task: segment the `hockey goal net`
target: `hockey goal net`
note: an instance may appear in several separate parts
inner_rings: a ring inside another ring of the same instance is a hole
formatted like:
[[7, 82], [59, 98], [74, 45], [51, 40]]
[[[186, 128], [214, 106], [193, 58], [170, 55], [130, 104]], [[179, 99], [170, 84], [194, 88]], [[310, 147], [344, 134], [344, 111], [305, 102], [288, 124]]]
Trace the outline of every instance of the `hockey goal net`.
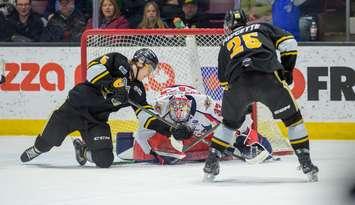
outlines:
[[[157, 55], [159, 59], [159, 65], [154, 75], [144, 81], [147, 92], [148, 103], [160, 94], [158, 93], [165, 87], [177, 84], [184, 84], [193, 86], [201, 92], [207, 94], [215, 100], [221, 100], [223, 91], [219, 84], [217, 76], [217, 63], [219, 47], [225, 36], [222, 29], [135, 29], [118, 29], [113, 30], [88, 30], [83, 33], [81, 44], [81, 63], [84, 78], [88, 62], [108, 52], [119, 52], [130, 58], [131, 58], [136, 50], [145, 47], [152, 49]], [[292, 152], [288, 143], [282, 136], [278, 127], [272, 120], [270, 115], [263, 107], [262, 115], [257, 114], [260, 106], [256, 104], [253, 114], [256, 120], [255, 124], [259, 131], [271, 141], [275, 154], [288, 154]], [[119, 111], [111, 116], [110, 122], [113, 133], [122, 132], [134, 132], [137, 128], [137, 121], [132, 110], [128, 108]]]

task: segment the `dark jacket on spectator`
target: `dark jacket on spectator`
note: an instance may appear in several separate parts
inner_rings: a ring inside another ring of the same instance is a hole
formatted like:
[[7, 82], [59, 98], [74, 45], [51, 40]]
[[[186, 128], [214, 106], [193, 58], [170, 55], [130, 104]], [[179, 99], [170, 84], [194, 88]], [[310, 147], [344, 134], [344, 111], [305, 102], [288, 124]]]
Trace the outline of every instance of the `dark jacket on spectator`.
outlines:
[[42, 41], [56, 41], [75, 42], [79, 42], [83, 31], [85, 29], [86, 23], [86, 19], [82, 13], [78, 10], [74, 10], [72, 14], [68, 17], [66, 17], [59, 12], [58, 11], [52, 16], [48, 22], [47, 27], [44, 32], [43, 36]]
[[7, 25], [7, 29], [9, 29], [10, 37], [10, 41], [22, 42], [39, 41], [40, 41], [43, 30], [45, 25], [44, 24], [44, 20], [40, 15], [35, 13], [31, 11], [31, 12], [28, 19], [26, 24], [21, 23], [19, 19], [18, 12], [16, 11], [9, 16], [7, 20], [8, 24]]
[[[129, 28], [129, 23], [127, 19], [122, 16], [118, 16], [120, 17], [115, 18], [108, 22], [106, 22], [102, 20], [99, 21], [99, 28], [109, 29], [120, 28]], [[89, 29], [93, 28], [92, 21], [92, 19], [89, 19], [88, 22], [86, 29]]]
[[189, 19], [183, 19], [183, 21], [187, 27], [192, 28], [209, 28], [211, 27], [207, 18], [207, 16], [197, 13], [193, 18]]
[[167, 23], [168, 27], [173, 28], [175, 28], [173, 21], [175, 17], [179, 17], [179, 18], [183, 19], [184, 13], [181, 5], [177, 5], [166, 4], [162, 5], [160, 9], [161, 13], [161, 17], [163, 21]]
[[128, 0], [130, 1], [125, 1], [123, 2], [123, 6], [121, 10], [123, 16], [124, 15], [127, 19], [132, 29], [133, 28], [137, 28], [138, 25], [142, 19], [143, 15], [144, 8], [145, 4], [150, 0]]
[[0, 42], [3, 41], [7, 41], [8, 35], [6, 31], [7, 31], [6, 24], [6, 20], [4, 15], [0, 12]]

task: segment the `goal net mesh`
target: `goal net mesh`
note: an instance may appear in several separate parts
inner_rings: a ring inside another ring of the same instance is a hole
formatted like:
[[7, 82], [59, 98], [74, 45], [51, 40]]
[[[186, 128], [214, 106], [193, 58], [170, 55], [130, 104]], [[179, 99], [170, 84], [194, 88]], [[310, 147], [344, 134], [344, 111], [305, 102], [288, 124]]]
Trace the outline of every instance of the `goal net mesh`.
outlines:
[[[106, 53], [113, 52], [119, 52], [131, 59], [135, 51], [141, 48], [150, 48], [156, 53], [159, 59], [159, 65], [153, 76], [151, 76], [144, 80], [144, 84], [147, 91], [147, 98], [148, 102], [152, 102], [159, 94], [161, 90], [168, 86], [179, 84], [183, 84], [193, 86], [202, 93], [209, 95], [213, 100], [221, 101], [223, 91], [219, 84], [217, 76], [217, 64], [219, 47], [225, 36], [222, 29], [160, 29], [156, 30], [138, 29], [118, 29], [114, 30], [89, 30], [84, 32], [81, 43], [81, 57], [82, 73], [85, 77], [88, 62]], [[291, 150], [287, 141], [283, 138], [277, 125], [272, 120], [270, 115], [264, 110], [261, 115], [257, 112], [259, 105], [259, 103], [253, 111], [258, 120], [255, 122], [259, 131], [271, 141], [275, 154], [288, 154]], [[129, 108], [125, 108], [111, 115], [110, 119], [113, 135], [118, 132], [134, 132], [137, 128], [137, 121], [133, 111]]]

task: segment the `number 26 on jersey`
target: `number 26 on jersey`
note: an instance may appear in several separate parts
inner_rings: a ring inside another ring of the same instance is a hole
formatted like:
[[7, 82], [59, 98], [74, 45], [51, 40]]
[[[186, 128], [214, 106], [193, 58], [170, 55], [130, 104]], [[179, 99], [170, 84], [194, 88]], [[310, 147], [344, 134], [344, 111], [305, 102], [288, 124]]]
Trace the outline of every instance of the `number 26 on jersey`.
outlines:
[[[257, 32], [254, 32], [250, 33], [244, 34], [240, 36], [235, 36], [228, 41], [227, 44], [227, 48], [230, 52], [230, 58], [232, 58], [237, 55], [243, 52], [245, 48], [243, 47], [246, 47], [250, 49], [253, 49], [261, 47], [262, 43], [261, 42], [258, 38], [258, 34]], [[243, 44], [244, 41], [244, 46]]]

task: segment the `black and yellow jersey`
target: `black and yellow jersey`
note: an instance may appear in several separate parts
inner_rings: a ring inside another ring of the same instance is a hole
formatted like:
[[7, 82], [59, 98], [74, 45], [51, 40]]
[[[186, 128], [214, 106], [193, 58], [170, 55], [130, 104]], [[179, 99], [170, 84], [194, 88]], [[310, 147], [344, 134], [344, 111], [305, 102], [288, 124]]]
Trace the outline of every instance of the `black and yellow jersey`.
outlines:
[[114, 88], [121, 87], [122, 80], [128, 94], [129, 99], [142, 106], [146, 109], [150, 109], [154, 112], [152, 106], [148, 104], [146, 97], [146, 92], [143, 83], [140, 81], [130, 79], [131, 72], [131, 65], [126, 57], [119, 53], [108, 53], [90, 62], [88, 66], [86, 82], [77, 85], [70, 91], [68, 101], [72, 106], [84, 108], [92, 115], [94, 119], [101, 121], [107, 121], [111, 112], [115, 112], [124, 107], [131, 106], [134, 110], [139, 121], [145, 128], [154, 130], [165, 135], [170, 135], [170, 127], [149, 114], [143, 111], [139, 108], [129, 104], [129, 103], [117, 105], [113, 105], [110, 99], [115, 97], [112, 92]]
[[123, 55], [119, 53], [108, 53], [91, 61], [88, 65], [87, 73], [86, 78], [86, 82], [97, 87], [101, 89], [110, 89], [115, 81], [120, 78], [121, 79], [128, 79], [131, 71], [130, 65], [128, 59]]
[[[251, 71], [256, 71], [269, 73], [273, 73], [274, 71], [283, 69], [290, 70], [294, 67], [297, 55], [297, 43], [292, 35], [286, 31], [267, 23], [253, 23], [236, 29], [224, 40], [221, 46], [218, 58], [218, 76], [222, 86], [234, 81], [241, 73]], [[278, 59], [276, 50], [279, 50], [281, 55], [281, 63]]]

